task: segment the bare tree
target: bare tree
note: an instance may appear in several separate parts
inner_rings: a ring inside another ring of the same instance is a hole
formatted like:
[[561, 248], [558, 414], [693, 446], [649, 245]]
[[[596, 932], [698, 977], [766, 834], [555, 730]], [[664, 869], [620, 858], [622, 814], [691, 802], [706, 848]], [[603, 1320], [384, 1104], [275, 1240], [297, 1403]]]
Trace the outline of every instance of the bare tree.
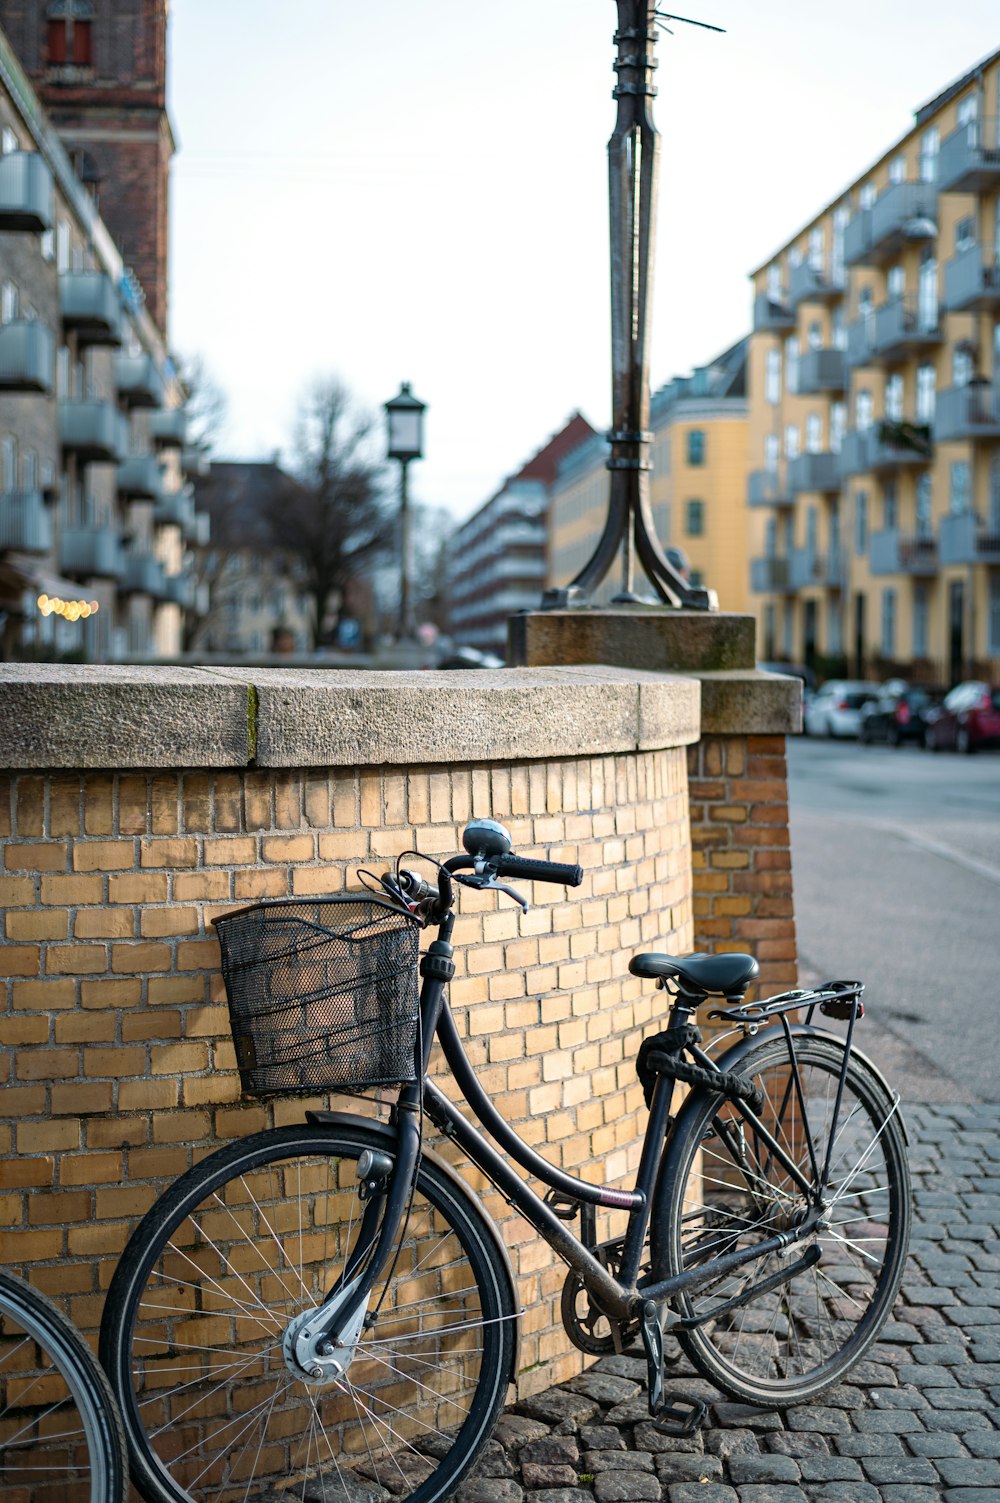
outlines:
[[206, 456], [211, 452], [225, 423], [228, 405], [226, 395], [209, 370], [201, 354], [188, 357], [177, 356], [175, 361], [179, 378], [185, 392], [186, 442], [188, 447]]
[[323, 638], [328, 616], [339, 621], [350, 587], [368, 578], [393, 546], [394, 518], [381, 488], [382, 467], [373, 442], [373, 419], [357, 407], [344, 383], [336, 375], [316, 381], [304, 397], [295, 428], [295, 474], [298, 482], [269, 513], [275, 542], [301, 560], [308, 589], [314, 601], [313, 645]]

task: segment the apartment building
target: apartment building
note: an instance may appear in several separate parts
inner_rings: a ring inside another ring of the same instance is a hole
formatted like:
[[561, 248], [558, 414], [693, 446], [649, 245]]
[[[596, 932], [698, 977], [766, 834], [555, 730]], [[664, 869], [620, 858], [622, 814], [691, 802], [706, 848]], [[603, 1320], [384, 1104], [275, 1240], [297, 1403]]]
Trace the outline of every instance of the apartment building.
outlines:
[[582, 443], [597, 438], [591, 425], [578, 411], [541, 449], [456, 531], [452, 538], [448, 568], [449, 627], [457, 643], [504, 655], [506, 648], [507, 618], [519, 610], [538, 608], [546, 580], [547, 523], [550, 493], [561, 460]]
[[[749, 600], [746, 564], [745, 507], [747, 464], [747, 424], [746, 373], [748, 342], [745, 338], [690, 375], [673, 379], [653, 394], [649, 411], [652, 430], [650, 496], [657, 537], [664, 550], [675, 550], [686, 561], [691, 582], [715, 589], [723, 610], [746, 611]], [[596, 433], [563, 458], [551, 491], [548, 586], [564, 587], [591, 558], [604, 525], [609, 499], [608, 440]], [[622, 578], [612, 570], [595, 596], [604, 603], [621, 589]], [[635, 586], [641, 591], [644, 583], [639, 569]]]
[[754, 308], [750, 358], [749, 479], [752, 590], [763, 655], [861, 676], [900, 674], [944, 684], [972, 676], [1000, 679], [1000, 56], [996, 52], [916, 111], [913, 127], [753, 274]]
[[192, 544], [205, 539], [205, 519], [197, 515], [185, 471], [184, 393], [144, 298], [5, 36], [0, 37], [0, 656], [68, 657], [99, 661], [171, 656], [180, 650], [185, 616], [199, 605], [188, 554]]

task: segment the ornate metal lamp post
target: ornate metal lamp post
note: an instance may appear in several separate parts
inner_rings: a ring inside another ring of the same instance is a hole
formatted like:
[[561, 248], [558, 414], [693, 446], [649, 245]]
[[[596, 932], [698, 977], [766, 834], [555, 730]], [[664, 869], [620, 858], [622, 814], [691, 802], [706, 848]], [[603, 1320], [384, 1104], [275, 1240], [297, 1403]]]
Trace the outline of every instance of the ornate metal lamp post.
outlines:
[[657, 28], [654, 0], [616, 0], [618, 13], [616, 74], [617, 123], [608, 144], [611, 257], [613, 420], [610, 435], [610, 499], [604, 529], [593, 555], [567, 588], [545, 592], [543, 609], [584, 604], [609, 572], [620, 549], [623, 557], [623, 585], [617, 601], [637, 601], [633, 588], [635, 555], [661, 600], [670, 605], [705, 610], [718, 608], [714, 592], [687, 584], [662, 551], [656, 537], [649, 497], [650, 444], [649, 343], [652, 296], [652, 270], [656, 220], [659, 138], [651, 116]]
[[401, 640], [412, 636], [413, 628], [410, 597], [410, 566], [411, 550], [408, 499], [408, 465], [411, 460], [423, 458], [423, 416], [427, 406], [412, 395], [410, 383], [404, 381], [397, 396], [384, 404], [388, 425], [388, 458], [400, 461], [400, 599], [398, 623], [398, 635]]

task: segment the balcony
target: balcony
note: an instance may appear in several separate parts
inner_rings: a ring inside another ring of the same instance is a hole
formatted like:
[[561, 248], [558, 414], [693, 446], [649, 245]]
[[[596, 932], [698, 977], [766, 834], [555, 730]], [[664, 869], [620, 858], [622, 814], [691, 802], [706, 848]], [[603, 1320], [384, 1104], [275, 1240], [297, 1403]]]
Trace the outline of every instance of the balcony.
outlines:
[[103, 272], [83, 271], [71, 271], [60, 274], [60, 310], [64, 327], [75, 332], [80, 345], [120, 346], [122, 315], [121, 301], [117, 288], [109, 276]]
[[159, 598], [167, 598], [166, 583], [162, 563], [151, 554], [132, 552], [125, 555], [125, 566], [120, 588], [123, 593], [143, 594]]
[[845, 392], [847, 385], [847, 375], [845, 355], [841, 349], [828, 347], [807, 350], [800, 356], [798, 370], [797, 391], [798, 395], [813, 395], [827, 392], [836, 393]]
[[817, 557], [814, 549], [806, 547], [801, 548], [793, 548], [789, 556], [789, 584], [791, 590], [798, 591], [817, 584], [816, 569]]
[[902, 535], [896, 530], [890, 529], [874, 533], [871, 538], [870, 559], [870, 569], [873, 576], [897, 575], [926, 576], [936, 574], [938, 569], [938, 541], [933, 535]]
[[158, 496], [154, 512], [154, 522], [159, 525], [172, 525], [182, 528], [187, 536], [193, 529], [195, 522], [194, 502], [192, 497], [186, 491], [175, 491], [167, 493], [162, 491]]
[[938, 160], [937, 176], [939, 192], [983, 192], [997, 187], [1000, 183], [1000, 138], [997, 119], [970, 120], [942, 140]]
[[888, 186], [877, 198], [871, 209], [859, 211], [848, 223], [845, 233], [845, 260], [848, 265], [877, 265], [895, 257], [908, 245], [935, 238], [937, 231], [937, 185], [920, 182], [902, 182]]
[[115, 365], [116, 387], [119, 394], [129, 407], [154, 409], [162, 407], [166, 393], [165, 380], [151, 355], [128, 356], [119, 354], [116, 358]]
[[840, 490], [841, 482], [839, 456], [831, 451], [802, 453], [789, 463], [789, 487], [793, 494], [836, 492]]
[[158, 500], [162, 492], [163, 478], [159, 463], [154, 455], [131, 455], [118, 466], [117, 488], [120, 495], [135, 499], [149, 499]]
[[96, 576], [120, 580], [124, 574], [125, 557], [117, 527], [112, 525], [65, 528], [60, 530], [58, 555], [61, 573], [85, 577]]
[[41, 233], [51, 229], [53, 222], [53, 183], [50, 169], [39, 153], [15, 151], [0, 157], [0, 231], [25, 231]]
[[10, 322], [0, 327], [0, 389], [10, 392], [49, 394], [54, 388], [54, 341], [51, 331], [38, 320]]
[[984, 528], [972, 512], [945, 515], [941, 520], [939, 539], [940, 564], [966, 564], [981, 563], [991, 565], [1000, 565], [1000, 531]]
[[179, 407], [155, 412], [150, 418], [150, 436], [154, 443], [161, 447], [183, 448], [186, 440], [187, 420], [185, 410]]
[[900, 469], [926, 466], [933, 459], [933, 442], [930, 428], [923, 425], [884, 421], [864, 430], [851, 429], [846, 433], [840, 459], [841, 476], [858, 474], [888, 472]]
[[946, 309], [953, 312], [988, 312], [1000, 309], [1000, 255], [996, 246], [974, 244], [945, 264], [943, 303]]
[[875, 312], [870, 338], [870, 354], [868, 363], [891, 365], [921, 354], [940, 345], [944, 337], [939, 322], [937, 306], [923, 303], [915, 296], [904, 296], [893, 299], [879, 307]]
[[790, 589], [790, 560], [786, 557], [767, 555], [751, 560], [751, 589], [753, 593], [787, 593]]
[[874, 310], [852, 323], [847, 328], [846, 364], [851, 367], [867, 366], [873, 363], [874, 324]]
[[821, 268], [817, 269], [806, 260], [798, 266], [791, 268], [789, 278], [789, 302], [793, 308], [804, 302], [824, 302], [834, 300], [842, 296], [845, 290], [845, 278], [842, 272], [835, 277], [827, 276]]
[[40, 491], [17, 491], [0, 494], [0, 551], [8, 550], [44, 554], [50, 551], [52, 544], [52, 527], [50, 515]]
[[835, 547], [824, 554], [817, 554], [814, 563], [814, 582], [827, 589], [843, 590], [845, 584], [846, 570], [846, 559], [839, 549]]
[[939, 393], [936, 400], [934, 432], [936, 441], [971, 440], [1000, 441], [1000, 385], [975, 381], [969, 385], [948, 389]]
[[193, 608], [195, 601], [196, 590], [194, 578], [188, 572], [176, 575], [166, 576], [163, 581], [165, 599], [185, 609]]
[[209, 512], [196, 512], [193, 517], [193, 525], [185, 535], [192, 544], [199, 547], [205, 547], [209, 543], [211, 531], [211, 520]]
[[125, 433], [121, 415], [110, 402], [95, 400], [63, 401], [59, 404], [60, 439], [63, 449], [74, 454], [80, 462], [104, 462], [119, 463], [125, 456]]
[[792, 332], [796, 326], [796, 311], [786, 303], [771, 300], [767, 293], [758, 293], [754, 299], [753, 320], [753, 332]]
[[750, 507], [784, 507], [791, 506], [793, 502], [793, 493], [784, 474], [777, 471], [765, 469], [749, 473], [747, 499]]

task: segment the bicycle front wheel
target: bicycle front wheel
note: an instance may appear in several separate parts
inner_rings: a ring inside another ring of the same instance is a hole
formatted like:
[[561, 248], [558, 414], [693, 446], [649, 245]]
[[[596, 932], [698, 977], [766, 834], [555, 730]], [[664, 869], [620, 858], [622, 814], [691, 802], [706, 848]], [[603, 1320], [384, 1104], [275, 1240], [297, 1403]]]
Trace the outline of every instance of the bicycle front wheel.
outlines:
[[81, 1336], [46, 1297], [12, 1276], [0, 1272], [0, 1496], [22, 1503], [123, 1503], [128, 1489], [124, 1439], [109, 1385]]
[[109, 1290], [101, 1341], [102, 1358], [119, 1395], [136, 1485], [152, 1503], [219, 1503], [262, 1499], [272, 1491], [316, 1503], [393, 1495], [420, 1503], [444, 1499], [468, 1472], [488, 1439], [514, 1374], [516, 1308], [508, 1266], [491, 1225], [457, 1177], [429, 1158], [421, 1162], [408, 1219], [386, 1274], [369, 1299], [366, 1322], [338, 1357], [347, 1371], [307, 1380], [287, 1361], [282, 1342], [292, 1322], [327, 1299], [355, 1246], [364, 1209], [358, 1159], [366, 1149], [393, 1156], [394, 1138], [363, 1119], [344, 1119], [336, 1124], [284, 1128], [258, 1134], [218, 1151], [189, 1170], [146, 1215], [128, 1246]]
[[[765, 1253], [675, 1301], [679, 1314], [699, 1323], [676, 1334], [701, 1374], [738, 1401], [767, 1406], [806, 1403], [837, 1381], [864, 1355], [888, 1318], [901, 1281], [909, 1237], [910, 1191], [903, 1124], [881, 1081], [862, 1059], [851, 1057], [839, 1109], [834, 1117], [844, 1051], [838, 1041], [823, 1036], [794, 1034], [794, 1050], [801, 1091], [797, 1088], [784, 1037], [763, 1041], [740, 1061], [738, 1070], [763, 1090], [764, 1104], [758, 1118], [812, 1186], [819, 1182], [830, 1154], [822, 1195], [825, 1206], [804, 1238], [780, 1252]], [[671, 1275], [765, 1240], [799, 1225], [810, 1216], [807, 1198], [760, 1134], [754, 1132], [730, 1100], [699, 1090], [668, 1145], [661, 1182], [669, 1184], [664, 1220], [657, 1218], [659, 1264]], [[819, 1261], [768, 1288], [766, 1281], [793, 1267], [813, 1247], [820, 1251]]]

